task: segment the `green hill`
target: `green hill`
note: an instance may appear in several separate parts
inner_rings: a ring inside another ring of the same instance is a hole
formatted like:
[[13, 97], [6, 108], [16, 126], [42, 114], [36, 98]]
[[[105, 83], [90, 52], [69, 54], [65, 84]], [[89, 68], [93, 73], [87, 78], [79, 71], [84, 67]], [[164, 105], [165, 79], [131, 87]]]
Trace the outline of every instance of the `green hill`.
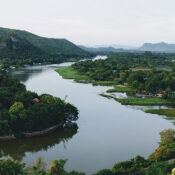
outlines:
[[0, 58], [29, 58], [44, 57], [49, 58], [47, 57], [54, 58], [61, 58], [65, 57], [66, 58], [85, 57], [89, 56], [89, 53], [83, 50], [74, 44], [69, 41], [65, 39], [57, 39], [41, 37], [26, 31], [16, 30], [4, 28], [0, 28]]

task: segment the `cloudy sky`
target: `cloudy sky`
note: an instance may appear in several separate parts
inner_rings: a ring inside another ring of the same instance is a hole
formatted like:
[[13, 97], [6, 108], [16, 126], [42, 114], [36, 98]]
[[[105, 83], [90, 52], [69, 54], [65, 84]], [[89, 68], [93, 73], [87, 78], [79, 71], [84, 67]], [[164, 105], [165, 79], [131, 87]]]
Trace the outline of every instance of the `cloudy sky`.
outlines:
[[0, 0], [0, 26], [3, 27], [27, 30], [34, 33], [42, 36], [58, 38], [66, 38], [77, 44], [90, 45], [116, 44], [138, 46], [146, 42], [159, 42], [164, 41], [170, 43], [175, 43], [175, 0]]

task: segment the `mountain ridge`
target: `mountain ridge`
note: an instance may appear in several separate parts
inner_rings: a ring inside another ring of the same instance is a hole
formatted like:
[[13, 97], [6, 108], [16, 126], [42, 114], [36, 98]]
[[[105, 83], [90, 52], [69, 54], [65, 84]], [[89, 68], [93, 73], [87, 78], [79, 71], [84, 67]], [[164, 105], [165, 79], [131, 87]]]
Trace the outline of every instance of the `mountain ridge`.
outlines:
[[175, 44], [169, 44], [165, 42], [160, 42], [156, 43], [145, 43], [138, 49], [142, 51], [146, 51], [161, 52], [175, 52]]
[[[13, 57], [19, 57], [23, 56], [29, 57], [29, 56], [33, 57], [36, 53], [36, 56], [43, 55], [47, 57], [49, 56], [53, 56], [57, 57], [61, 56], [74, 57], [84, 57], [89, 55], [89, 53], [83, 50], [71, 42], [66, 39], [48, 38], [39, 36], [35, 34], [28, 32], [29, 31], [11, 29], [5, 28], [0, 27], [0, 57], [11, 57], [13, 54]], [[20, 52], [22, 55], [18, 54]]]

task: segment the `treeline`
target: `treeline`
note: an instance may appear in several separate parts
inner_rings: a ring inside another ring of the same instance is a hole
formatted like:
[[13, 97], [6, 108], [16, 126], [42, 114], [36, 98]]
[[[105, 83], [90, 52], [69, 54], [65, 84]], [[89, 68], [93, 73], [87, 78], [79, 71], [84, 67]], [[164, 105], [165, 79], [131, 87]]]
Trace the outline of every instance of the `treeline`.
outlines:
[[167, 98], [171, 98], [175, 89], [175, 55], [169, 54], [156, 54], [150, 53], [145, 52], [144, 54], [130, 53], [122, 53], [110, 54], [106, 60], [98, 60], [94, 61], [90, 60], [79, 62], [72, 65], [73, 69], [77, 71], [80, 74], [88, 76], [91, 80], [98, 81], [111, 81], [116, 80], [116, 84], [125, 84], [133, 88], [138, 92], [156, 94], [163, 91], [165, 91], [168, 93], [164, 96]]
[[17, 67], [21, 67], [25, 65], [29, 65], [42, 64], [58, 64], [64, 62], [72, 62], [77, 61], [83, 58], [81, 57], [72, 55], [72, 56], [61, 55], [57, 56], [48, 56], [48, 57], [43, 55], [39, 56], [34, 55], [36, 56], [34, 57], [29, 56], [20, 58], [21, 57], [14, 56], [13, 58], [5, 57], [0, 57], [0, 64], [2, 64], [2, 68], [7, 69], [11, 67], [12, 66]]
[[30, 133], [36, 131], [40, 131], [48, 128], [55, 125], [60, 125], [60, 127], [63, 127], [78, 119], [78, 112], [77, 108], [70, 104], [65, 102], [65, 101], [47, 94], [43, 94], [39, 96], [39, 95], [33, 92], [27, 91], [24, 85], [14, 78], [8, 75], [4, 72], [0, 70], [0, 129], [0, 136], [4, 136], [13, 134], [17, 137], [21, 136], [28, 131]]

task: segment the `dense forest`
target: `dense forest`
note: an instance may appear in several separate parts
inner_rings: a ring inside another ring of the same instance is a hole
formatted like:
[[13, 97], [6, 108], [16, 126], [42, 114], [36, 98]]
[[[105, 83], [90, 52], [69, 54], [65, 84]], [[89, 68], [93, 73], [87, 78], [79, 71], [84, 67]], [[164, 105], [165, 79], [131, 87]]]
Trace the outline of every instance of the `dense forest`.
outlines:
[[0, 136], [4, 136], [13, 134], [17, 137], [23, 136], [23, 133], [31, 133], [35, 131], [40, 131], [48, 128], [52, 126], [58, 125], [61, 127], [63, 127], [70, 124], [78, 119], [78, 112], [77, 108], [70, 104], [65, 102], [65, 101], [47, 94], [43, 94], [39, 96], [39, 95], [33, 92], [27, 91], [24, 85], [14, 78], [8, 75], [4, 71], [0, 71], [0, 112], [1, 110], [0, 117]]

